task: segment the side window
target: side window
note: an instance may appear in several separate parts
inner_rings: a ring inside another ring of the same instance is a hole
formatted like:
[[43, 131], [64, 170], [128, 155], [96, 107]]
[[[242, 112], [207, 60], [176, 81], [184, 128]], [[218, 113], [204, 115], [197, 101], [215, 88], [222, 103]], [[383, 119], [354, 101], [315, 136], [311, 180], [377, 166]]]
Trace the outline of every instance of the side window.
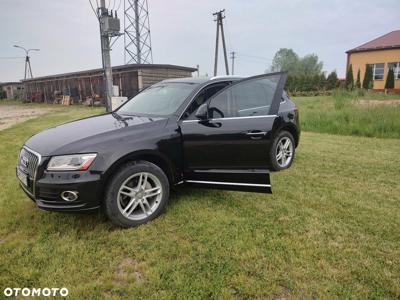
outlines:
[[206, 102], [206, 101], [219, 91], [226, 87], [226, 86], [230, 84], [230, 82], [225, 82], [227, 83], [220, 83], [213, 85], [207, 87], [200, 92], [192, 102], [186, 110], [183, 116], [183, 119], [196, 119], [194, 115], [199, 106]]
[[217, 95], [216, 97], [210, 100], [209, 113], [210, 118], [221, 118], [234, 117], [251, 116], [268, 115], [280, 77], [279, 73], [278, 75], [273, 75], [266, 77], [249, 80], [246, 80], [231, 87]]

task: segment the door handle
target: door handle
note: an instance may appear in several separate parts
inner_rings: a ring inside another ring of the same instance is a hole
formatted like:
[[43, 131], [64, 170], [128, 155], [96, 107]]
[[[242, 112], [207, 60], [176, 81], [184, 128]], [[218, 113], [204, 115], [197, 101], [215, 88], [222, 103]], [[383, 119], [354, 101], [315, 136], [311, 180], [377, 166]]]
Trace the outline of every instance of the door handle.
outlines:
[[249, 131], [245, 133], [248, 136], [252, 139], [260, 139], [267, 134], [267, 132], [255, 130], [251, 131]]

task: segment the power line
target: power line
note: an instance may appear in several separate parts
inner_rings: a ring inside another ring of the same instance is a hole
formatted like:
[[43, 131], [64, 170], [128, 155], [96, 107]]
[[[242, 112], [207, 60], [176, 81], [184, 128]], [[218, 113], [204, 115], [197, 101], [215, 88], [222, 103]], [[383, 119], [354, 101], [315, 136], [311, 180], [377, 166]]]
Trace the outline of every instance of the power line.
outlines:
[[[94, 7], [91, 0], [89, 0], [89, 2], [94, 14], [95, 14], [96, 18], [99, 18], [98, 14], [94, 8]], [[97, 7], [98, 9], [98, 5], [97, 0], [96, 1]]]
[[26, 57], [24, 57], [0, 57], [0, 59], [22, 59]]
[[119, 0], [119, 3], [117, 8], [116, 11], [119, 11], [122, 1], [123, 0]]
[[241, 57], [245, 57], [255, 59], [267, 61], [271, 61], [274, 59], [260, 56], [245, 54], [237, 52], [237, 56]]

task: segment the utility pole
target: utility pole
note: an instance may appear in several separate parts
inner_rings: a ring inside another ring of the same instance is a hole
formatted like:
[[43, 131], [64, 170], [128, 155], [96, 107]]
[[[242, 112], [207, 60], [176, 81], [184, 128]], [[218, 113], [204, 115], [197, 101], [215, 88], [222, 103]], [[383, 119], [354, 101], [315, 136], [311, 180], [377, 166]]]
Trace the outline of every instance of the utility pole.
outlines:
[[216, 40], [215, 53], [214, 72], [214, 76], [218, 75], [217, 74], [218, 62], [218, 55], [219, 35], [219, 30], [221, 30], [222, 43], [223, 47], [225, 64], [226, 75], [229, 75], [228, 57], [227, 55], [225, 37], [223, 24], [223, 20], [225, 17], [224, 13], [225, 9], [212, 14], [217, 18], [213, 21], [216, 21], [217, 23]]
[[105, 18], [109, 17], [108, 11], [105, 5], [105, 0], [100, 0], [99, 14], [100, 20], [100, 36], [101, 40], [102, 62], [104, 75], [103, 76], [104, 87], [105, 87], [104, 93], [106, 101], [106, 108], [107, 112], [111, 112], [112, 89], [113, 84], [112, 75], [111, 61], [110, 54], [110, 42], [109, 37], [105, 31]]
[[27, 78], [27, 74], [29, 73], [30, 74], [30, 78], [33, 78], [32, 68], [31, 67], [29, 53], [31, 51], [40, 51], [40, 49], [25, 49], [24, 47], [16, 45], [14, 45], [14, 47], [19, 48], [25, 51], [25, 65], [24, 80], [28, 79]]
[[120, 22], [115, 11], [114, 16], [112, 11], [110, 12], [106, 7], [105, 0], [100, 0], [100, 5], [97, 9], [97, 13], [96, 14], [99, 21], [100, 33], [101, 46], [102, 58], [103, 74], [104, 88], [104, 93], [107, 111], [110, 112], [112, 108], [111, 102], [113, 94], [113, 83], [111, 63], [110, 53], [111, 49], [110, 43], [110, 39], [117, 36], [122, 35], [119, 33], [120, 29]]
[[231, 53], [232, 67], [231, 66], [232, 73], [230, 74], [234, 75], [234, 61], [236, 57], [235, 56], [236, 52], [232, 51]]

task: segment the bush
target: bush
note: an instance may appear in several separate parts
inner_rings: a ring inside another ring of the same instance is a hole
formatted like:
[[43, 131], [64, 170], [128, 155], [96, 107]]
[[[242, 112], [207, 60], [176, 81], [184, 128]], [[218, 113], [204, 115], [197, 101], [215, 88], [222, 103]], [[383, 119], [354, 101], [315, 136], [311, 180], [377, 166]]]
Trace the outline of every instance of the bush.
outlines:
[[393, 68], [389, 68], [389, 70], [386, 81], [385, 85], [385, 89], [393, 89], [394, 87], [394, 72]]
[[293, 96], [297, 97], [298, 96], [303, 97], [322, 96], [331, 96], [333, 91], [331, 90], [319, 90], [315, 91], [295, 91], [293, 92], [287, 91], [289, 95], [289, 96]]
[[315, 91], [326, 90], [327, 82], [324, 74], [318, 75], [307, 75], [299, 73], [289, 73], [285, 88], [288, 92], [292, 93], [303, 92], [308, 92]]
[[340, 82], [339, 82], [336, 71], [332, 71], [328, 76], [327, 78], [326, 87], [327, 89], [331, 90], [339, 87]]
[[352, 90], [354, 87], [354, 78], [353, 73], [352, 66], [351, 63], [347, 71], [346, 76], [346, 88], [350, 90]]
[[360, 69], [358, 69], [356, 82], [355, 86], [358, 90], [359, 89], [361, 88], [360, 73]]
[[372, 88], [373, 84], [373, 73], [372, 66], [368, 64], [366, 66], [365, 74], [362, 86], [364, 89], [368, 89]]

